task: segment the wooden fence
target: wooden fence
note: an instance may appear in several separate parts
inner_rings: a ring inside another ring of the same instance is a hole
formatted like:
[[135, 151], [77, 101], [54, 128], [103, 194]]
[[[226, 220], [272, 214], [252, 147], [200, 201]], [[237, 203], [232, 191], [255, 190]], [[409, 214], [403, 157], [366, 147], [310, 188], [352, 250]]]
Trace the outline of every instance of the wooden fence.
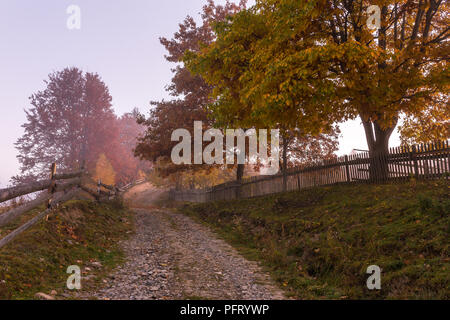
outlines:
[[319, 186], [331, 185], [341, 183], [353, 183], [357, 182], [372, 183], [399, 182], [414, 178], [418, 180], [444, 178], [449, 179], [450, 165], [450, 152], [449, 145], [448, 141], [409, 146], [404, 146], [390, 149], [388, 155], [381, 157], [371, 157], [368, 152], [364, 152], [321, 162], [308, 167], [292, 168], [288, 170], [286, 176], [279, 174], [271, 176], [258, 176], [245, 179], [240, 182], [235, 181], [200, 190], [171, 190], [169, 194], [170, 199], [176, 201], [201, 202], [247, 198], [288, 191], [292, 191]]
[[[84, 169], [76, 172], [59, 174], [56, 173], [56, 165], [54, 162], [50, 169], [50, 179], [38, 181], [10, 188], [0, 189], [0, 203], [8, 201], [21, 196], [45, 190], [49, 190], [47, 192], [37, 196], [37, 198], [21, 205], [1, 214], [0, 215], [0, 227], [4, 226], [11, 222], [25, 213], [46, 203], [46, 209], [38, 214], [21, 226], [0, 240], [0, 248], [11, 241], [21, 233], [29, 228], [56, 209], [58, 205], [72, 199], [81, 191], [86, 192], [94, 197], [97, 201], [101, 201], [107, 198], [109, 199], [120, 196], [124, 192], [134, 185], [132, 183], [121, 188], [104, 184], [100, 181], [94, 183]], [[90, 186], [97, 184], [97, 190], [93, 190]]]

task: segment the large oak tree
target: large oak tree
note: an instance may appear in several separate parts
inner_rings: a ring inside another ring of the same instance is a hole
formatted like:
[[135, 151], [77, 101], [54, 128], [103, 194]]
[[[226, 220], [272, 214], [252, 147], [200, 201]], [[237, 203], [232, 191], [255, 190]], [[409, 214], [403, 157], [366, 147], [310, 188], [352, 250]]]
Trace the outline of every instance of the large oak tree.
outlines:
[[[300, 130], [308, 134], [317, 134], [338, 122], [358, 117], [362, 119], [370, 152], [374, 157], [387, 155], [388, 142], [401, 114], [421, 118], [432, 105], [439, 105], [448, 90], [449, 80], [448, 57], [449, 47], [448, 38], [450, 34], [448, 3], [438, 0], [399, 1], [389, 0], [376, 1], [298, 0], [259, 0], [255, 6], [216, 26], [217, 41], [206, 47], [198, 54], [188, 54], [186, 60], [191, 69], [200, 74], [215, 87], [215, 95], [218, 99], [212, 111], [227, 122], [254, 123]], [[380, 28], [374, 32], [367, 27], [367, 10], [370, 5], [378, 5], [380, 9]], [[387, 175], [387, 166], [379, 170]], [[375, 163], [371, 168], [372, 174], [375, 169]]]

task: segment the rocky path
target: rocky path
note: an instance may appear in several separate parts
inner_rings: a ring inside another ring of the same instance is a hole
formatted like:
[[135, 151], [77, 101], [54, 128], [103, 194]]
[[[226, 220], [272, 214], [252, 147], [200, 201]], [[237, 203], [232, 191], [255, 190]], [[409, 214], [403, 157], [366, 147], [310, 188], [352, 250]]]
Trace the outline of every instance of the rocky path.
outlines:
[[208, 228], [195, 222], [188, 217], [150, 206], [161, 193], [152, 189], [135, 195], [131, 201], [142, 209], [134, 209], [136, 213], [136, 233], [134, 237], [123, 244], [127, 257], [127, 262], [116, 270], [109, 278], [103, 288], [92, 295], [100, 299], [262, 299], [285, 299], [284, 295], [271, 281], [268, 275], [263, 273], [256, 263], [248, 261], [238, 254], [235, 249], [216, 237]]

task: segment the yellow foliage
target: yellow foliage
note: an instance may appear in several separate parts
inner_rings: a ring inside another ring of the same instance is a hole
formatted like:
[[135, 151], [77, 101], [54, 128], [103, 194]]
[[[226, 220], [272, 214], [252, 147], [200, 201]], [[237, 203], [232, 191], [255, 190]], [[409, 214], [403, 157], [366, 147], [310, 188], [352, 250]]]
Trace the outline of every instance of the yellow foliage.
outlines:
[[97, 181], [100, 180], [105, 184], [110, 185], [115, 185], [115, 181], [116, 173], [113, 168], [110, 162], [106, 156], [106, 155], [102, 153], [99, 157], [96, 164], [94, 179]]

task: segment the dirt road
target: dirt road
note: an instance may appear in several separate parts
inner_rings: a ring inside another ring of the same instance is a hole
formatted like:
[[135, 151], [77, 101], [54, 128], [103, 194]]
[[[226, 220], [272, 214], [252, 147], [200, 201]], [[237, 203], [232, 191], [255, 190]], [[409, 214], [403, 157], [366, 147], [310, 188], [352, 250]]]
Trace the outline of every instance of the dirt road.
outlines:
[[162, 195], [162, 191], [156, 190], [147, 184], [136, 187], [126, 195], [126, 200], [130, 202], [136, 213], [136, 233], [134, 237], [123, 244], [127, 257], [127, 262], [116, 270], [107, 280], [105, 286], [93, 295], [100, 299], [263, 299], [285, 299], [283, 293], [271, 281], [268, 275], [262, 272], [256, 263], [247, 260], [237, 253], [235, 249], [216, 237], [208, 228], [195, 222], [188, 217], [165, 210], [157, 207], [155, 203]]

